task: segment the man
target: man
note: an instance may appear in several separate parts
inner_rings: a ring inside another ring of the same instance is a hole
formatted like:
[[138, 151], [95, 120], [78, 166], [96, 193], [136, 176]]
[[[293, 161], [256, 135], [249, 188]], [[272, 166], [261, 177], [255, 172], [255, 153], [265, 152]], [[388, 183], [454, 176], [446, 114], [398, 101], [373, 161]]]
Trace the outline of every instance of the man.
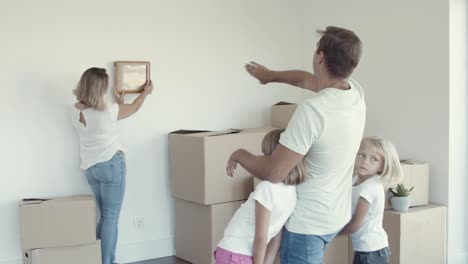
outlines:
[[335, 27], [327, 27], [325, 31], [317, 31], [322, 34], [313, 57], [313, 74], [303, 71], [274, 71], [254, 62], [246, 65], [247, 71], [262, 84], [280, 82], [317, 92], [316, 96], [304, 100], [296, 110], [280, 140], [280, 144], [270, 156], [255, 156], [242, 149], [233, 152], [227, 164], [227, 174], [232, 176], [238, 163], [255, 176], [273, 182], [281, 182], [298, 162], [305, 159], [308, 176], [307, 181], [297, 187], [298, 199], [296, 209], [284, 228], [280, 254], [281, 263], [322, 263], [324, 250], [329, 243], [351, 218], [351, 195], [354, 160], [363, 134], [366, 108], [362, 88], [350, 76], [358, 64], [361, 54], [361, 41], [351, 30]]

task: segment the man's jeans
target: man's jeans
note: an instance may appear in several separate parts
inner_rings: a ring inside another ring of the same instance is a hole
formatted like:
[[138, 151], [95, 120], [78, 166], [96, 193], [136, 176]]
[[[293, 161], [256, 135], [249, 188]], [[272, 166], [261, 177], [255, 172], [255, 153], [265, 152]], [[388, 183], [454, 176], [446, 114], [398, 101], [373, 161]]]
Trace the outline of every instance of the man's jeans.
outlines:
[[390, 248], [389, 247], [385, 247], [385, 248], [375, 251], [369, 252], [355, 252], [353, 262], [353, 264], [388, 264], [389, 262], [389, 258], [391, 254]]
[[289, 231], [285, 228], [283, 228], [283, 234], [280, 251], [280, 258], [281, 264], [323, 264], [323, 254], [330, 241], [335, 237], [337, 233], [326, 235], [309, 235], [294, 233]]

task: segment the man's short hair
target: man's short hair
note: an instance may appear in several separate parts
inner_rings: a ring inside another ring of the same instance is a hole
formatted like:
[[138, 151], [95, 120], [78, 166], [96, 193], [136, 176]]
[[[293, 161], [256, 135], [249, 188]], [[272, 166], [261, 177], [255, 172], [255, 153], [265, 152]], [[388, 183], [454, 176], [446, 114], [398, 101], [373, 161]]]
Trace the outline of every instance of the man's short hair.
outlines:
[[325, 30], [318, 30], [317, 32], [322, 35], [318, 43], [317, 52], [318, 54], [321, 50], [324, 54], [326, 67], [329, 74], [338, 78], [346, 78], [350, 76], [355, 68], [358, 64], [361, 56], [362, 43], [355, 33], [349, 30], [342, 28], [332, 26], [328, 26]]

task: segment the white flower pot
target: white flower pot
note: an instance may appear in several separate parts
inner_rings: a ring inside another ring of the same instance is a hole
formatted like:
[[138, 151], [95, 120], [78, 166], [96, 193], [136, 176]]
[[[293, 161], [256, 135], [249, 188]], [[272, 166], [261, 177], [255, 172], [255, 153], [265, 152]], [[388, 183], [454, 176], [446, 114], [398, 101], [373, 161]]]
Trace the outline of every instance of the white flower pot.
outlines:
[[392, 197], [391, 199], [391, 203], [394, 210], [396, 211], [403, 212], [407, 212], [409, 207], [411, 203], [411, 198], [409, 197]]

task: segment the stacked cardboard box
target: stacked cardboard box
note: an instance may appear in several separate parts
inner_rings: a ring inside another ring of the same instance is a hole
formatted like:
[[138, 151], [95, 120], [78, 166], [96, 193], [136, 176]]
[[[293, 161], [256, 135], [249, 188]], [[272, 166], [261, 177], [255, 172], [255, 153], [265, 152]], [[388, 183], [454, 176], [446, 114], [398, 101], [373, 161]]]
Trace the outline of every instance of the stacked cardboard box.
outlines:
[[[389, 262], [391, 264], [401, 264], [424, 263], [436, 264], [445, 263], [446, 257], [446, 206], [435, 204], [428, 204], [428, 205], [413, 207], [406, 212], [398, 212], [391, 209], [384, 211], [383, 227], [388, 236], [389, 246], [392, 252]], [[349, 255], [350, 259], [348, 263], [352, 264], [354, 254], [350, 238]]]
[[172, 193], [175, 198], [176, 226], [176, 256], [194, 264], [205, 264], [214, 263], [213, 252], [223, 235], [224, 230], [233, 215], [253, 190], [252, 176], [240, 166], [237, 169], [234, 177], [228, 177], [225, 168], [231, 153], [240, 148], [245, 149], [256, 155], [261, 154], [261, 143], [264, 136], [273, 128], [260, 128], [256, 129], [232, 130], [217, 132], [180, 130], [170, 133], [169, 138]]
[[87, 196], [75, 196], [45, 199], [26, 199], [21, 202], [20, 207], [21, 233], [22, 238], [23, 262], [29, 264], [54, 264], [65, 263], [76, 264], [83, 263], [96, 264], [101, 263], [101, 252], [100, 241], [96, 240], [95, 230], [96, 226], [96, 210], [93, 196], [85, 195]]
[[289, 122], [297, 107], [297, 104], [285, 102], [279, 102], [275, 104], [274, 104], [271, 109], [271, 123], [272, 127], [281, 128], [286, 128]]
[[387, 233], [392, 254], [390, 258], [390, 264], [425, 263], [432, 263], [434, 264], [445, 263], [446, 257], [446, 206], [433, 204], [410, 208], [408, 212], [398, 212], [391, 210], [386, 210], [384, 214], [383, 226]]
[[[402, 182], [407, 188], [414, 187], [414, 188], [410, 195], [411, 201], [410, 207], [417, 206], [427, 205], [429, 202], [429, 165], [426, 163], [414, 161], [408, 161], [402, 160], [401, 163], [403, 178]], [[390, 200], [392, 196], [388, 188], [391, 187], [396, 187], [396, 184], [392, 186], [387, 186], [386, 191], [386, 200], [385, 209], [389, 209], [392, 208]]]

